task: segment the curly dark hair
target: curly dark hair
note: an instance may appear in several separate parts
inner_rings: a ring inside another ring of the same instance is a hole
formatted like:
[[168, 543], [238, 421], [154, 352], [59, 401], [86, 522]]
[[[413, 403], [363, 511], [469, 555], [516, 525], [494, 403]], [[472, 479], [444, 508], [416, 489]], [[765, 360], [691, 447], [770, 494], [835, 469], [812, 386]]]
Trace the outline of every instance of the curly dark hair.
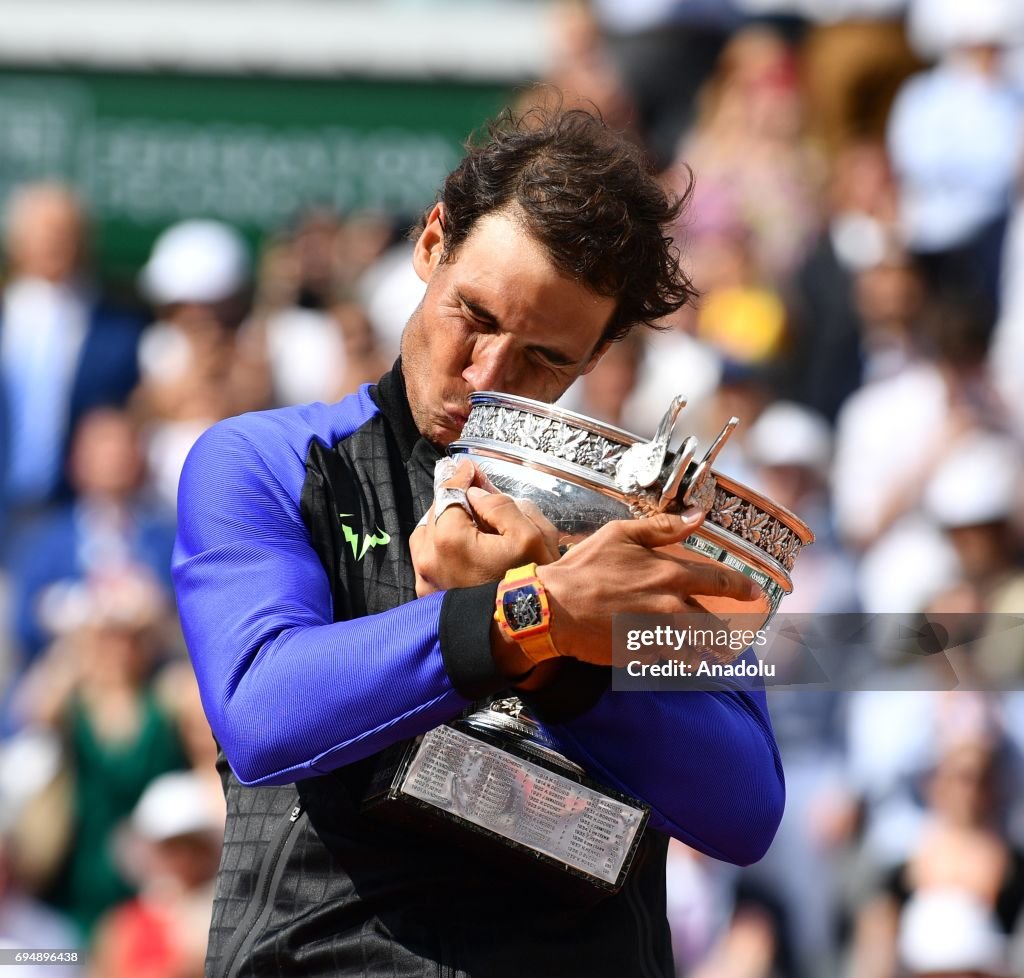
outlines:
[[668, 231], [688, 202], [690, 189], [679, 199], [670, 199], [652, 175], [641, 151], [594, 115], [582, 109], [534, 110], [517, 117], [508, 109], [486, 128], [486, 142], [470, 143], [463, 161], [447, 178], [440, 193], [444, 209], [444, 261], [452, 261], [478, 220], [488, 213], [512, 209], [530, 233], [544, 245], [558, 270], [598, 294], [618, 300], [601, 342], [619, 340], [638, 324], [651, 326], [696, 297], [696, 292], [680, 265], [679, 256]]

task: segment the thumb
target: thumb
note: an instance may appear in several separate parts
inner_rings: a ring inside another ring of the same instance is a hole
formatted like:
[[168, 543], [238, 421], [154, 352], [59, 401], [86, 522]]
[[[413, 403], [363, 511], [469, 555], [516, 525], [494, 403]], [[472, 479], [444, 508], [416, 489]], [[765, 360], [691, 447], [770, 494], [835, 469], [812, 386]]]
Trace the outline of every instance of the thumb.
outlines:
[[477, 469], [473, 462], [469, 459], [465, 457], [459, 460], [452, 473], [442, 484], [445, 487], [467, 489], [474, 484], [477, 476]]
[[672, 515], [665, 513], [632, 521], [628, 524], [625, 532], [630, 541], [649, 548], [666, 546], [683, 540], [698, 528], [704, 518], [704, 512], [694, 506], [679, 515]]
[[467, 495], [480, 522], [486, 527], [504, 536], [512, 531], [527, 528], [530, 524], [528, 519], [520, 509], [516, 501], [508, 495], [497, 493], [490, 493], [479, 487], [474, 486], [469, 489]]

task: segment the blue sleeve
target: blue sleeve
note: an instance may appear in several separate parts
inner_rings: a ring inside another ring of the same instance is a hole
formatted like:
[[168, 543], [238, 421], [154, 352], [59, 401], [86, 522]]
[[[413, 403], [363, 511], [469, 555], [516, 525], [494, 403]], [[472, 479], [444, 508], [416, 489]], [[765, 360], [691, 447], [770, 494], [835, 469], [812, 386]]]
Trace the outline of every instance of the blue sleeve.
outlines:
[[443, 592], [374, 616], [334, 623], [329, 580], [313, 548], [299, 506], [310, 438], [319, 436], [329, 445], [367, 419], [376, 409], [365, 390], [337, 406], [316, 405], [244, 416], [217, 424], [200, 438], [187, 459], [179, 487], [179, 524], [173, 571], [183, 629], [210, 724], [238, 779], [248, 785], [285, 783], [330, 771], [453, 718], [467, 705], [446, 672], [438, 636]]
[[715, 858], [745, 866], [756, 861], [768, 850], [782, 816], [785, 794], [782, 765], [769, 718], [763, 688], [728, 691], [605, 692], [592, 708], [579, 716], [549, 728], [556, 741], [594, 777], [647, 802], [652, 808], [650, 825]]

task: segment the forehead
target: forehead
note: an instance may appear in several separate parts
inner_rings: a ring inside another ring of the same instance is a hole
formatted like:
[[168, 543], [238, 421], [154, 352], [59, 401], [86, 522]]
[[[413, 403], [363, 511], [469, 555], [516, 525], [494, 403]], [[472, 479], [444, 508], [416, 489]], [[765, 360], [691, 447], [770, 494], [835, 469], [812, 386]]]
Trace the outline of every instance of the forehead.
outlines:
[[526, 227], [514, 212], [493, 212], [480, 219], [458, 249], [451, 264], [450, 288], [482, 306], [497, 319], [500, 327], [510, 332], [543, 338], [545, 342], [578, 347], [580, 357], [592, 351], [600, 339], [615, 309], [615, 299], [596, 294], [580, 281], [566, 275], [555, 265], [546, 248]]

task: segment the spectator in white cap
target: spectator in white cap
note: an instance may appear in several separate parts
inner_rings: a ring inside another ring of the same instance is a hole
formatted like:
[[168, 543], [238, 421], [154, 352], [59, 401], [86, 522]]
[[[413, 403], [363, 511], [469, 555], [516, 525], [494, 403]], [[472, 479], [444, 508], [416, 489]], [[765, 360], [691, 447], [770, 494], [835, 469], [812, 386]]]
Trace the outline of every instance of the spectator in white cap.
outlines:
[[157, 238], [150, 259], [139, 274], [140, 291], [162, 317], [146, 331], [140, 350], [140, 364], [144, 380], [170, 381], [194, 368], [196, 361], [212, 356], [212, 349], [223, 332], [237, 327], [244, 313], [243, 293], [248, 284], [249, 260], [246, 245], [238, 233], [228, 226], [215, 221], [193, 220], [174, 225]]
[[239, 340], [238, 328], [248, 309], [250, 259], [245, 241], [232, 227], [212, 220], [188, 220], [172, 226], [157, 238], [150, 258], [138, 277], [140, 291], [153, 305], [159, 317], [145, 332], [140, 348], [140, 386], [136, 394], [136, 406], [149, 424], [148, 455], [155, 486], [161, 497], [173, 507], [181, 464], [194, 441], [215, 420], [266, 406], [270, 395], [266, 361]]
[[[1018, 615], [1024, 607], [1024, 573], [1020, 519], [1024, 512], [1024, 448], [1017, 442], [1000, 434], [982, 433], [962, 442], [957, 451], [935, 472], [925, 491], [924, 506], [943, 530], [955, 550], [960, 568], [960, 581], [933, 599], [932, 608], [940, 612], [957, 612], [967, 615]], [[1006, 629], [998, 618], [978, 619], [967, 617], [961, 621], [984, 635], [974, 646], [971, 662], [980, 670], [982, 679], [992, 682], [1019, 682], [1024, 675], [1024, 651], [1021, 647], [1019, 630]]]
[[853, 563], [837, 541], [828, 495], [828, 483], [832, 454], [832, 431], [824, 416], [812, 409], [791, 401], [778, 401], [766, 408], [749, 429], [745, 443], [747, 455], [753, 470], [753, 486], [779, 504], [801, 515], [815, 532], [815, 546], [807, 551], [806, 563], [794, 568], [794, 593], [785, 599], [782, 609], [785, 613], [849, 612], [857, 609]]
[[1024, 7], [1016, 0], [972, 0], [971, 4], [959, 0], [911, 0], [908, 12], [908, 29], [911, 42], [920, 55], [933, 61], [966, 46], [995, 44], [1009, 46], [1024, 42]]
[[[831, 429], [823, 415], [810, 408], [790, 401], [777, 401], [765, 409], [751, 427], [747, 437], [747, 449], [753, 463], [762, 468], [781, 471], [771, 472], [773, 491], [765, 490], [771, 497], [789, 508], [799, 508], [802, 497], [817, 487], [813, 484], [826, 478], [831, 459], [832, 443]], [[783, 476], [791, 477], [788, 481]]]
[[965, 580], [975, 583], [987, 593], [1017, 567], [1015, 550], [1019, 541], [1014, 537], [1013, 520], [1022, 513], [1022, 477], [1024, 473], [1024, 450], [1021, 445], [1006, 436], [987, 432], [978, 432], [959, 442], [956, 452], [947, 457], [931, 478], [924, 492], [924, 506], [945, 530], [956, 548]]
[[124, 851], [132, 872], [140, 881], [140, 896], [117, 907], [101, 922], [93, 950], [93, 973], [108, 978], [201, 978], [212, 902], [212, 883], [219, 859], [223, 821], [202, 779], [192, 772], [176, 772], [160, 776], [147, 787], [132, 814]]
[[246, 247], [240, 235], [227, 225], [211, 220], [188, 220], [172, 226], [158, 237], [149, 261], [140, 274], [140, 284], [144, 293], [155, 305], [164, 306], [176, 303], [219, 303], [233, 298], [247, 284], [249, 260]]

